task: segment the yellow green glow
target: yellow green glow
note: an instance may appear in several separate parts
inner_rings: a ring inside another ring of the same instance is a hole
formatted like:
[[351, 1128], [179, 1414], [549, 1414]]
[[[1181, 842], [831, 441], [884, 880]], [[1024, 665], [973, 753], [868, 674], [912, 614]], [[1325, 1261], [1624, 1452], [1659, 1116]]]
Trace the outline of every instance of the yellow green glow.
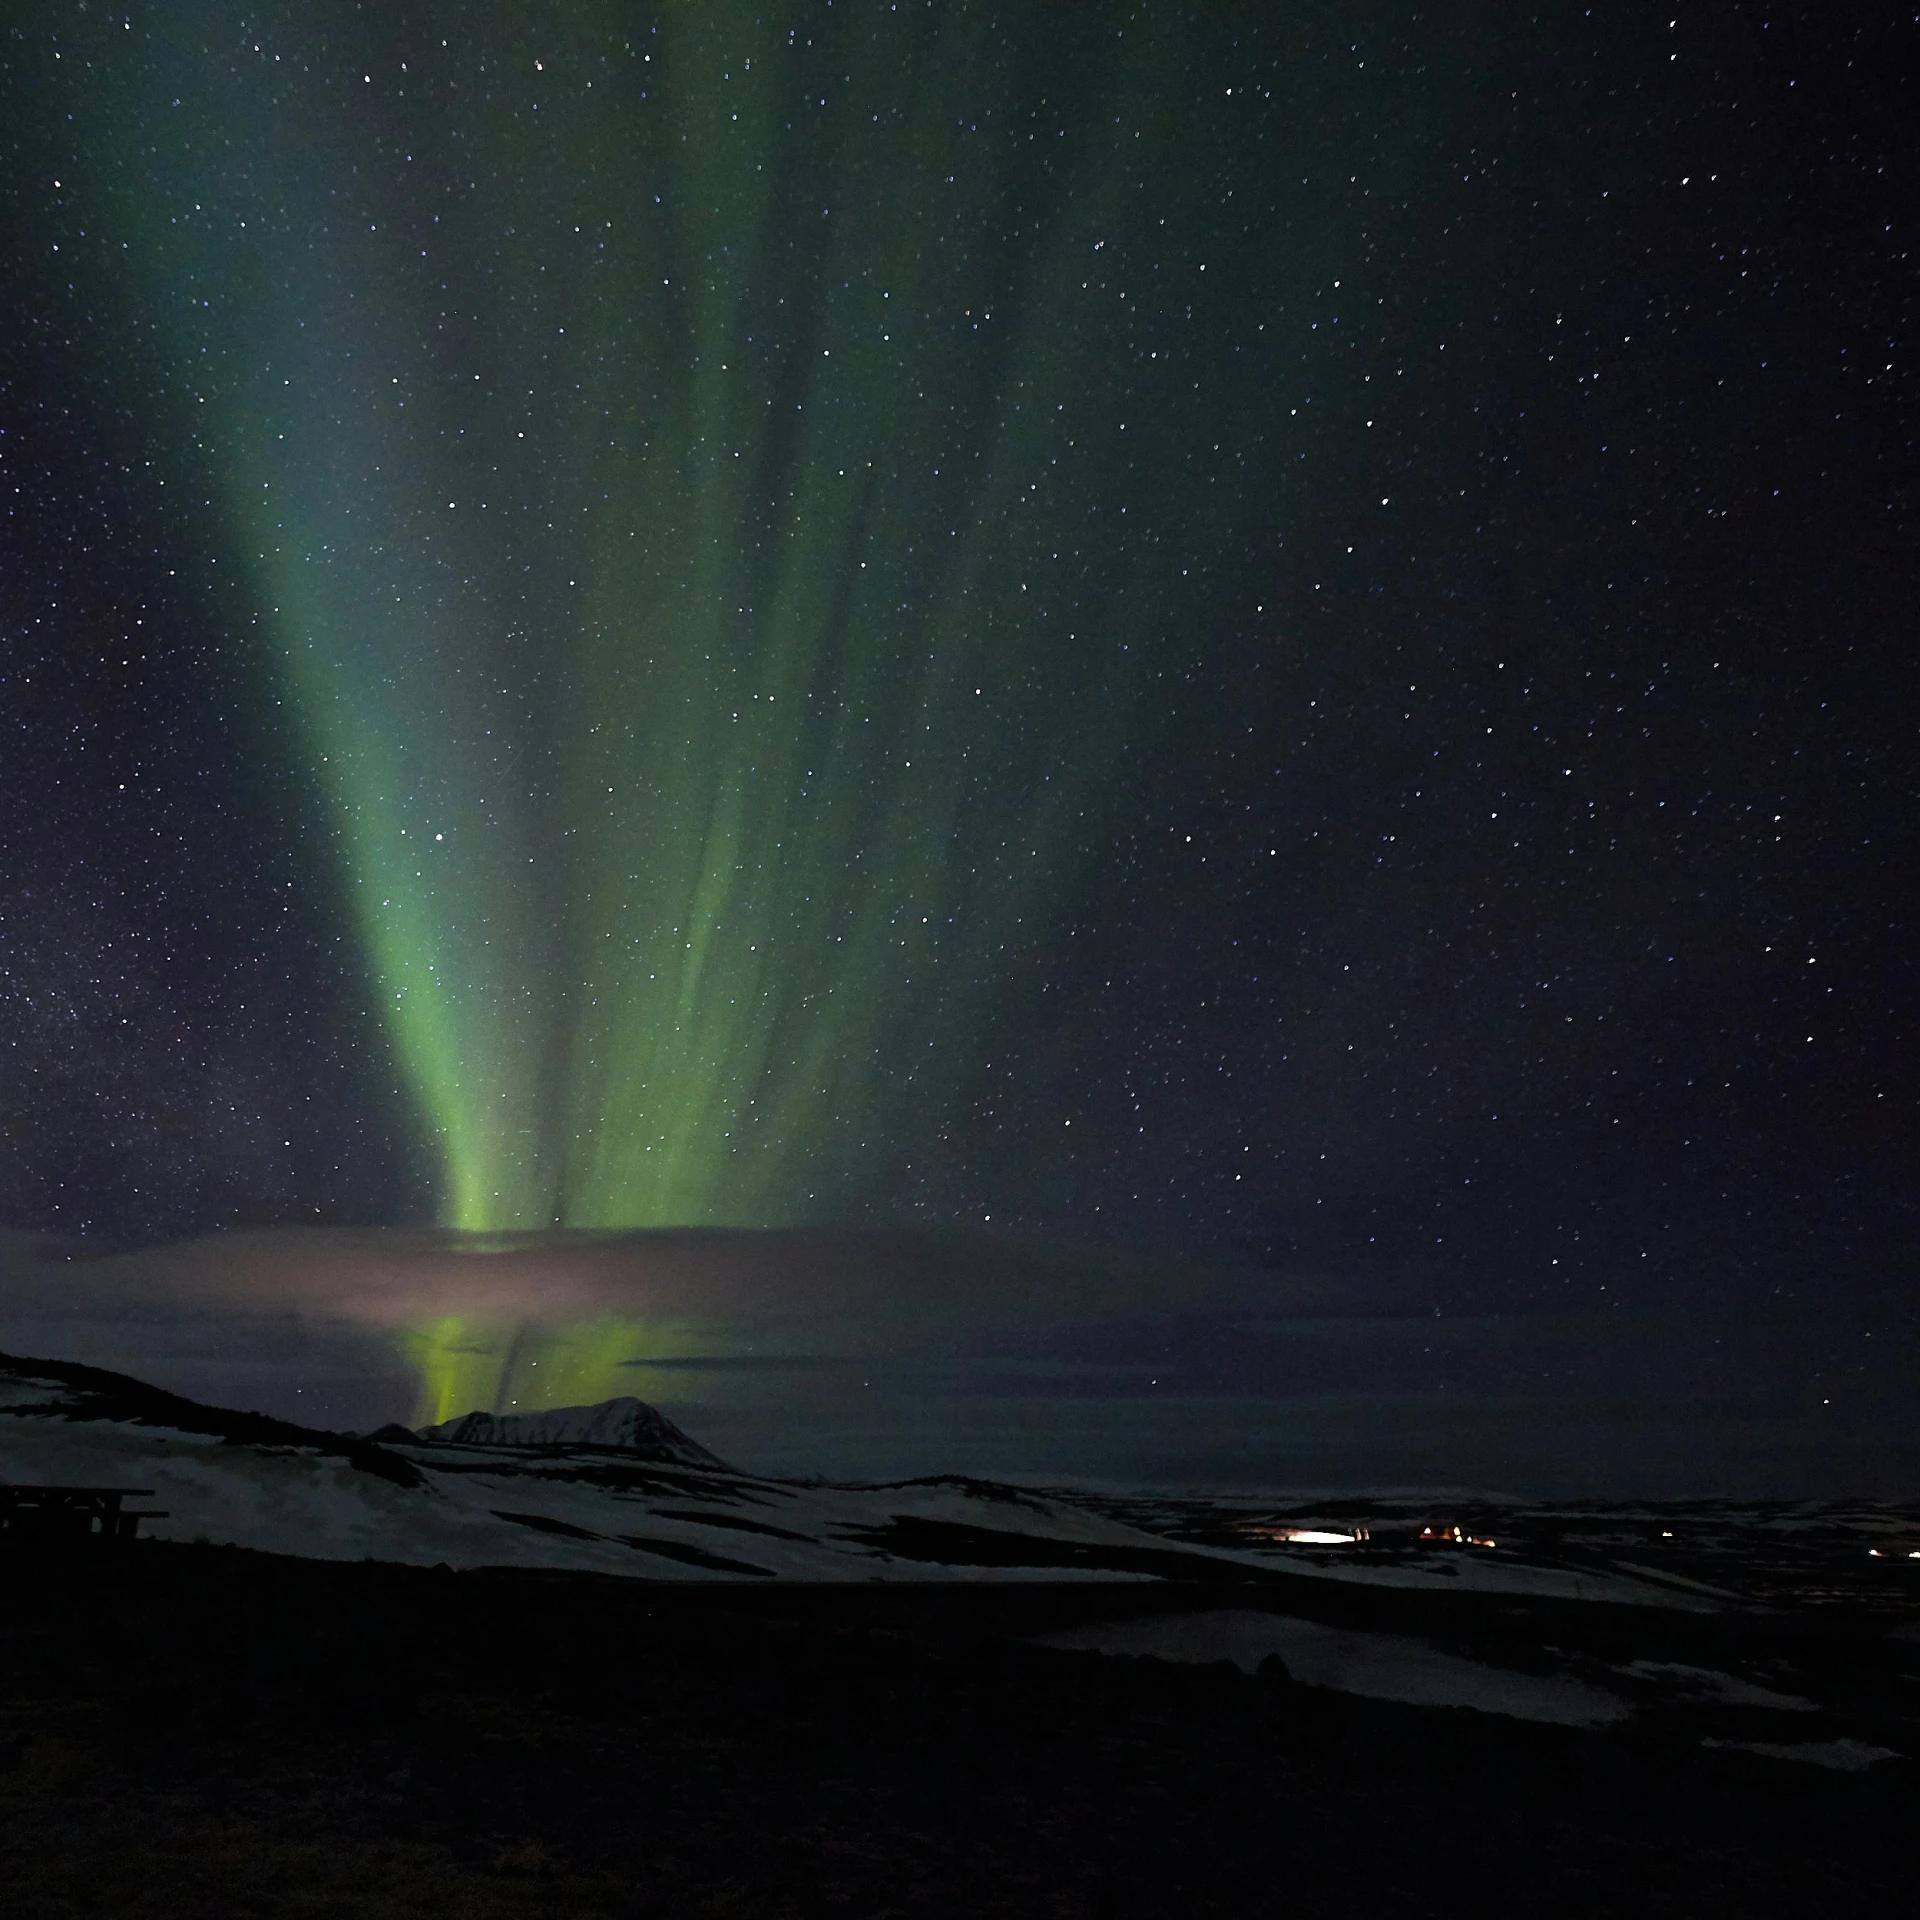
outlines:
[[590, 1404], [636, 1392], [636, 1377], [646, 1363], [712, 1351], [712, 1337], [688, 1322], [627, 1320], [609, 1315], [565, 1324], [490, 1322], [452, 1314], [401, 1331], [396, 1345], [420, 1380], [413, 1425], [437, 1424], [472, 1411], [511, 1412]]

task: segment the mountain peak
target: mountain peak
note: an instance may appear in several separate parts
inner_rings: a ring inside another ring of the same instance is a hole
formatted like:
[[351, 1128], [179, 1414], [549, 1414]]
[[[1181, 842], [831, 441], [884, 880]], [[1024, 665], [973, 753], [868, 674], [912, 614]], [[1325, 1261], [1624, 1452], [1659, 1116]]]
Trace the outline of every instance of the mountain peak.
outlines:
[[721, 1467], [724, 1463], [685, 1434], [655, 1408], [629, 1395], [591, 1405], [502, 1414], [476, 1410], [453, 1420], [417, 1429], [418, 1439], [474, 1446], [531, 1447], [586, 1447], [612, 1449], [688, 1466]]

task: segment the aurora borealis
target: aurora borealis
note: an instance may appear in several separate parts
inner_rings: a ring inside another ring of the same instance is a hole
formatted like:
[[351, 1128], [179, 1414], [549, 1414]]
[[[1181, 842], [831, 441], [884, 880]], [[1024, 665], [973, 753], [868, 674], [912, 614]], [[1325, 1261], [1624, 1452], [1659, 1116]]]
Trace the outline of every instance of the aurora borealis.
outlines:
[[0, 53], [0, 712], [0, 1221], [88, 1243], [155, 1243], [247, 1224], [469, 1230], [963, 1226], [1194, 1250], [1434, 1307], [1770, 1300], [1839, 1287], [1878, 1351], [1913, 1247], [1911, 644], [1910, 150], [1898, 80], [1913, 24], [1384, 7], [402, 6], [82, 6], [10, 12]]
[[[622, 9], [502, 14], [480, 26], [329, 41], [298, 15], [209, 56], [217, 9], [175, 13], [125, 84], [126, 125], [70, 185], [153, 318], [149, 347], [176, 427], [198, 450], [228, 546], [321, 786], [394, 1053], [439, 1150], [444, 1219], [467, 1229], [777, 1220], [842, 1187], [848, 1165], [927, 1099], [988, 1012], [986, 996], [1099, 833], [1100, 794], [1139, 729], [1168, 612], [1232, 602], [1216, 560], [1246, 514], [1243, 443], [1277, 404], [1264, 323], [1245, 305], [1243, 355], [1218, 367], [1182, 349], [1245, 302], [1246, 287], [1194, 230], [1218, 183], [1172, 198], [1140, 191], [1151, 153], [1189, 130], [1152, 125], [1142, 97], [1164, 52], [1151, 33], [990, 35], [968, 17], [821, 45], [748, 9], [693, 7], [639, 31]], [[1155, 404], [1136, 407], [1138, 358], [1168, 363]]]

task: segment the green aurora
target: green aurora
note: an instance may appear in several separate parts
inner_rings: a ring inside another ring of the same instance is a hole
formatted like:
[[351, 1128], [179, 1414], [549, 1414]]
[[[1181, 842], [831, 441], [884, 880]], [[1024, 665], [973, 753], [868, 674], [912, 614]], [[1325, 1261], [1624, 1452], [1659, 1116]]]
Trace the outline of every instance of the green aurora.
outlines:
[[738, 6], [285, 10], [182, 4], [69, 23], [59, 44], [78, 106], [59, 193], [122, 369], [143, 367], [175, 485], [205, 492], [227, 580], [306, 749], [394, 1054], [439, 1156], [444, 1224], [467, 1230], [790, 1222], [857, 1204], [872, 1166], [939, 1135], [988, 1025], [1115, 839], [1116, 796], [1147, 779], [1168, 690], [1206, 673], [1193, 636], [1249, 617], [1231, 578], [1236, 542], [1275, 535], [1275, 487], [1313, 418], [1361, 404], [1321, 324], [1341, 269], [1335, 222], [1286, 144], [1334, 110], [1304, 74], [1296, 101], [1234, 99], [1231, 47], [1136, 11], [799, 9], [784, 18]]

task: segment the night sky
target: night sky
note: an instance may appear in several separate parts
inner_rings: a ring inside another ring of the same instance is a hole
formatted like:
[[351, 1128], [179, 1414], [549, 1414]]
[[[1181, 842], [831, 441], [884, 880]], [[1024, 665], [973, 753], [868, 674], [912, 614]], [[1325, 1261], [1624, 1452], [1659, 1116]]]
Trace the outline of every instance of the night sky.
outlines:
[[1913, 19], [1853, 8], [1192, 7], [99, 5], [0, 15], [0, 1224], [124, 1246], [261, 1223], [546, 1227], [958, 1223], [1199, 1252], [1459, 1306], [1692, 1302], [1735, 1319], [1776, 1295], [1824, 1304], [1853, 1337], [1910, 1329], [1915, 1223], [1915, 164]]

